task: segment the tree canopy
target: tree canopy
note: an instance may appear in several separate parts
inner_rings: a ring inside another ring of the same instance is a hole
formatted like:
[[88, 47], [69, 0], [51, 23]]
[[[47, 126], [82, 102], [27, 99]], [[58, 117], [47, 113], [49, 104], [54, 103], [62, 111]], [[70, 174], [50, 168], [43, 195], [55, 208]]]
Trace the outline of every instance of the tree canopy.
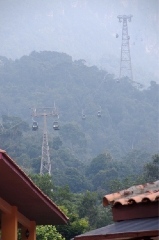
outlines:
[[[70, 220], [68, 226], [49, 226], [37, 228], [38, 238], [51, 239], [69, 239], [88, 230], [101, 227], [112, 222], [111, 211], [109, 207], [104, 211], [101, 203], [102, 195], [124, 189], [134, 185], [157, 180], [159, 168], [158, 145], [158, 95], [159, 85], [152, 80], [148, 89], [137, 89], [126, 77], [118, 84], [114, 76], [94, 66], [87, 66], [84, 60], [74, 60], [68, 55], [63, 53], [44, 51], [39, 53], [35, 51], [30, 54], [14, 61], [0, 56], [1, 63], [0, 68], [0, 82], [1, 86], [0, 103], [1, 114], [0, 125], [0, 145], [32, 179], [42, 191], [52, 199], [68, 216]], [[56, 132], [52, 127], [53, 118], [47, 118], [51, 165], [51, 175], [39, 175], [41, 160], [41, 150], [43, 130], [43, 119], [38, 118], [39, 129], [35, 132], [31, 130], [31, 124], [35, 119], [31, 117], [30, 107], [53, 106], [56, 101], [59, 117], [60, 131]], [[81, 117], [82, 113], [87, 117], [84, 121]], [[100, 109], [101, 117], [96, 116]]]

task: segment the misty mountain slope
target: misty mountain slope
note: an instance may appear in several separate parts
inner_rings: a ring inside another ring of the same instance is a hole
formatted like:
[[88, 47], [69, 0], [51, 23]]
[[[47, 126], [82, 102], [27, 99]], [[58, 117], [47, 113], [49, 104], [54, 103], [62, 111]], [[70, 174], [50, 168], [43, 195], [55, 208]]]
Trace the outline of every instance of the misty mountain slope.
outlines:
[[[132, 22], [128, 24], [130, 39], [130, 46], [134, 80], [147, 84], [156, 77], [155, 81], [158, 81], [159, 72], [158, 71], [159, 48], [158, 37], [158, 0], [144, 0], [138, 1], [134, 0], [130, 1], [112, 0], [105, 1], [101, 0], [97, 1], [88, 0], [78, 1], [80, 0], [56, 1], [48, 0], [47, 3], [41, 0], [37, 1], [23, 1], [17, 0], [15, 1], [7, 0], [0, 2], [0, 40], [1, 44], [0, 49], [0, 55], [14, 59], [30, 53], [33, 51], [42, 51], [46, 50], [53, 51], [64, 52], [70, 55], [75, 59], [85, 59], [88, 65], [95, 65], [110, 72], [118, 76], [119, 72], [120, 60], [121, 34], [122, 26], [118, 21], [117, 16], [120, 14], [133, 14]], [[115, 38], [117, 32], [120, 38]]]
[[[153, 81], [149, 88], [141, 91], [137, 89], [129, 83], [128, 79], [124, 79], [118, 84], [114, 76], [104, 71], [99, 69], [95, 66], [90, 67], [86, 66], [84, 60], [72, 61], [71, 56], [63, 53], [44, 51], [39, 53], [34, 51], [28, 56], [24, 56], [16, 61], [1, 57], [0, 76], [0, 103], [1, 115], [7, 115], [18, 116], [31, 124], [32, 123], [30, 107], [52, 107], [55, 102], [59, 112], [61, 129], [58, 135], [65, 140], [64, 145], [71, 149], [72, 153], [85, 160], [102, 152], [107, 150], [114, 156], [121, 156], [133, 149], [138, 149], [145, 150], [152, 154], [158, 151], [158, 137], [157, 133], [158, 125], [158, 85]], [[48, 124], [49, 131], [53, 134], [52, 125], [53, 119], [49, 119]], [[101, 109], [102, 117], [98, 119], [97, 112]], [[81, 119], [82, 110], [86, 116], [86, 120]], [[39, 118], [39, 126], [42, 130], [43, 122]], [[74, 131], [77, 133], [75, 136]]]

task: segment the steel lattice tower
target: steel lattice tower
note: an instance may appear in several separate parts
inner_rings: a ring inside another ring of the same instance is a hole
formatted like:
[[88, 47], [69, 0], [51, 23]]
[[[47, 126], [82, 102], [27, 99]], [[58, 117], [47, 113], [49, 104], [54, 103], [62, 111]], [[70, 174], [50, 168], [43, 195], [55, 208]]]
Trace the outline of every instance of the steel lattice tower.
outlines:
[[121, 52], [120, 67], [119, 80], [124, 77], [128, 77], [133, 83], [133, 77], [131, 63], [130, 51], [129, 42], [130, 36], [129, 38], [128, 31], [127, 19], [130, 23], [131, 21], [132, 15], [120, 15], [116, 17], [119, 19], [119, 22], [123, 22], [122, 31], [122, 37]]
[[40, 174], [47, 174], [51, 175], [51, 165], [50, 158], [49, 149], [48, 140], [47, 127], [47, 123], [46, 118], [47, 114], [44, 112], [43, 116], [44, 118], [44, 126], [43, 135], [42, 150], [41, 165], [40, 170]]
[[[47, 117], [49, 116], [58, 117], [58, 113], [56, 112], [56, 108], [54, 103], [54, 107], [50, 107], [36, 108], [32, 108], [33, 112], [32, 116], [35, 117], [40, 117], [42, 116], [44, 120], [43, 136], [42, 149], [42, 155], [41, 160], [40, 173], [41, 175], [46, 174], [47, 174], [51, 175], [51, 164], [49, 150], [48, 138], [47, 129]], [[39, 112], [39, 109], [44, 111]], [[50, 111], [48, 113], [48, 109], [52, 111]]]

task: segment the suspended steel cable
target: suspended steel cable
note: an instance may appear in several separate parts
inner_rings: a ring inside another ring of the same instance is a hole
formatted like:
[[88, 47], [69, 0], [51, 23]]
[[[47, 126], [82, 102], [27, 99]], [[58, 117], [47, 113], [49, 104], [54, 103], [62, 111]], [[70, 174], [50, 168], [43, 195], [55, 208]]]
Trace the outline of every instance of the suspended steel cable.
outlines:
[[[87, 108], [90, 106], [91, 102], [91, 100], [88, 101], [88, 103], [87, 103], [87, 99], [92, 98], [90, 97], [95, 96], [95, 94], [99, 91], [103, 84], [109, 82], [107, 81], [106, 80], [106, 76], [104, 76], [104, 78], [100, 84], [99, 85], [97, 89], [96, 90], [91, 93], [93, 94], [88, 93], [90, 94], [86, 97], [86, 100], [85, 98], [86, 105], [82, 110], [82, 117], [83, 115], [86, 119], [86, 113], [85, 113]], [[109, 95], [107, 96], [105, 100], [107, 100], [110, 95], [111, 94], [113, 90], [115, 85], [116, 85], [118, 81], [114, 80], [114, 84], [112, 86], [111, 90], [109, 91]], [[101, 116], [101, 112], [102, 108], [100, 104], [99, 107], [100, 110], [98, 110], [97, 115], [98, 117], [98, 115]]]
[[24, 121], [22, 121], [13, 126], [8, 129], [5, 129], [3, 126], [3, 131], [5, 132], [0, 133], [0, 135], [5, 134], [3, 133], [7, 132], [17, 126], [21, 124], [22, 123], [24, 123]]

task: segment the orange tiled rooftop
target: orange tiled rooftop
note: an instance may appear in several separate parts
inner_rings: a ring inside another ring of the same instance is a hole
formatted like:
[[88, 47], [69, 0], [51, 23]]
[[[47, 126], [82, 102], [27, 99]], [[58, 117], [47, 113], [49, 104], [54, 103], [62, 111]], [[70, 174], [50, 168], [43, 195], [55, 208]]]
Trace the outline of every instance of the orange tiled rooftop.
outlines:
[[107, 206], [109, 205], [114, 206], [118, 204], [125, 205], [134, 204], [132, 203], [149, 202], [158, 201], [159, 199], [159, 180], [156, 181], [151, 183], [147, 183], [143, 185], [141, 185], [133, 186], [127, 189], [114, 193], [106, 195], [103, 198], [103, 206]]

